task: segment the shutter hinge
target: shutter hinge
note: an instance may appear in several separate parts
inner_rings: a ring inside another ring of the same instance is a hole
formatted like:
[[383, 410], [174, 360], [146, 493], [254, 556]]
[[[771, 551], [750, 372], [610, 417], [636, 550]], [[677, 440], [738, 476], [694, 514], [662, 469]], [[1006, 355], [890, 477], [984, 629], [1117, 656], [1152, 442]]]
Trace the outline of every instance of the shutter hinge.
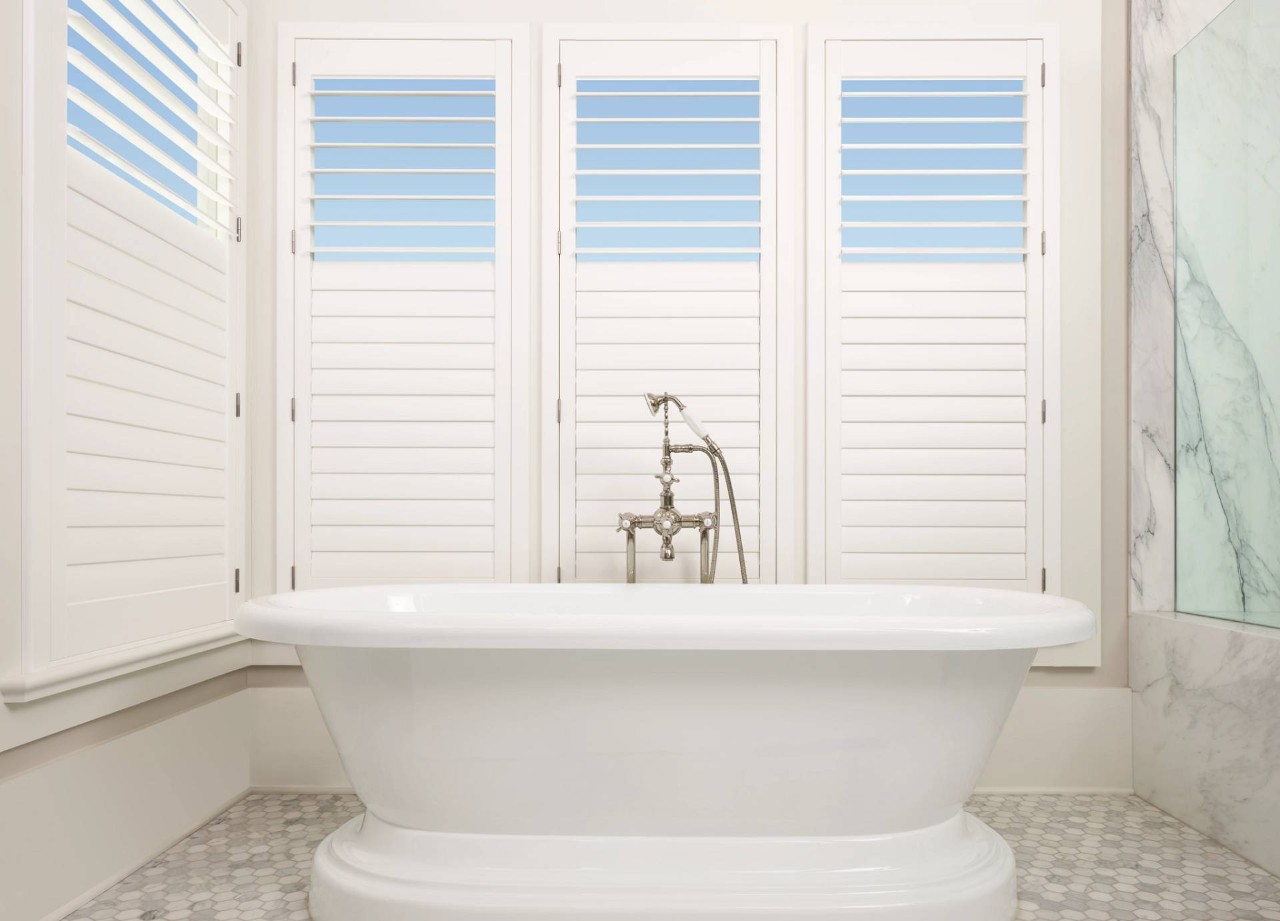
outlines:
[[242, 219], [237, 216], [235, 224], [235, 239], [237, 243], [242, 242]]
[[1042, 593], [1047, 592], [1047, 569], [1042, 568], [1041, 575], [1041, 589]]
[[1041, 238], [1041, 252], [1042, 256], [1047, 254], [1047, 231], [1042, 231]]
[[557, 87], [562, 87], [562, 63], [557, 63]]
[[290, 422], [296, 422], [296, 397], [291, 397], [290, 404]]
[[235, 417], [239, 418], [241, 415], [241, 395], [238, 391], [235, 395]]
[[562, 402], [560, 398], [557, 398], [556, 405], [556, 420], [557, 424], [561, 424], [562, 414]]
[[291, 253], [296, 255], [296, 230], [291, 230]]
[[296, 590], [296, 566], [291, 565], [290, 570], [290, 584], [291, 590]]
[[236, 42], [236, 66], [243, 66], [243, 51], [242, 42]]
[[557, 230], [557, 255], [562, 255], [562, 234], [560, 230]]
[[1047, 423], [1047, 400], [1042, 400], [1041, 411], [1041, 420], [1043, 424]]
[[561, 582], [561, 567], [557, 565], [556, 576], [556, 582], [559, 583]]
[[1043, 87], [1047, 86], [1047, 63], [1042, 62], [1041, 69], [1041, 86]]
[[291, 84], [296, 87], [297, 85], [297, 65], [296, 61], [292, 62], [291, 69]]
[[240, 589], [240, 569], [236, 568], [234, 571], [234, 593], [239, 595]]

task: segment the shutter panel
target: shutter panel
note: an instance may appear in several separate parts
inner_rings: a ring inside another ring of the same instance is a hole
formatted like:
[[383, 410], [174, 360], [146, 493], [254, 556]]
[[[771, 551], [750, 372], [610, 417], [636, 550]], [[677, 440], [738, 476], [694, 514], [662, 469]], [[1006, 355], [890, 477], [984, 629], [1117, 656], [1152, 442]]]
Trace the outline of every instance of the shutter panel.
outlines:
[[824, 165], [826, 175], [825, 260], [825, 573], [827, 581], [942, 581], [1039, 590], [1043, 556], [1044, 474], [1041, 405], [1043, 390], [1043, 263], [1040, 246], [1044, 194], [1039, 41], [851, 41], [827, 43]]
[[241, 464], [232, 383], [240, 374], [237, 293], [240, 260], [230, 233], [237, 126], [232, 118], [236, 72], [229, 53], [235, 14], [219, 3], [220, 16], [202, 22], [180, 4], [145, 0], [70, 0], [67, 6], [67, 166], [63, 340], [65, 423], [62, 430], [62, 463], [65, 584], [62, 613], [55, 604], [50, 655], [56, 660], [226, 621], [234, 596], [230, 569], [242, 565]]
[[[619, 581], [625, 574], [623, 537], [616, 530], [618, 512], [650, 513], [657, 506], [662, 428], [642, 402], [644, 392], [669, 392], [683, 398], [726, 451], [739, 503], [749, 578], [774, 581], [776, 346], [776, 43], [772, 41], [565, 41], [560, 43], [562, 72], [559, 183], [563, 250], [560, 262], [561, 392], [563, 415], [560, 431], [560, 572], [564, 580]], [[660, 562], [656, 535], [640, 533], [637, 557], [638, 580], [697, 581], [697, 533], [690, 529], [676, 536], [676, 561]], [[675, 458], [677, 508], [688, 515], [712, 508], [712, 482], [706, 458], [695, 454]], [[718, 580], [739, 579], [726, 500]], [[676, 416], [672, 424], [673, 443], [698, 441]]]
[[511, 400], [512, 190], [511, 41], [468, 40], [351, 40], [300, 40], [297, 53], [295, 325], [294, 558], [298, 588], [376, 581], [503, 580], [511, 578], [512, 438]]

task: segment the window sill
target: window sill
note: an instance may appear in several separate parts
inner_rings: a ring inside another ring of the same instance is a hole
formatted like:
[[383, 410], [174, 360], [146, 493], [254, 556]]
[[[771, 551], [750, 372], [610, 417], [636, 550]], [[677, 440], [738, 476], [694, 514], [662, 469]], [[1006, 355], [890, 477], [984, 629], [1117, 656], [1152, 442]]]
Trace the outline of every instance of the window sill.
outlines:
[[225, 621], [158, 640], [116, 649], [31, 671], [15, 673], [0, 677], [0, 700], [9, 704], [30, 702], [80, 688], [185, 657], [245, 641], [236, 631], [231, 621]]

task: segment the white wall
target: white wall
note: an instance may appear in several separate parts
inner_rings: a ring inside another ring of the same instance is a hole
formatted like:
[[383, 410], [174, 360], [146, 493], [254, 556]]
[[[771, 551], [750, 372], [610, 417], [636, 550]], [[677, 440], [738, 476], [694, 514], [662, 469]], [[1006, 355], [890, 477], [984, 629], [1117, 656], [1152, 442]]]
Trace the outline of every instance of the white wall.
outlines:
[[[355, 6], [346, 0], [258, 0], [251, 8], [249, 52], [251, 155], [249, 227], [254, 241], [249, 267], [251, 457], [253, 593], [275, 591], [275, 434], [288, 400], [275, 392], [275, 302], [277, 259], [288, 242], [277, 233], [275, 209], [276, 89], [280, 80], [287, 80], [289, 63], [276, 60], [278, 24], [299, 21], [455, 21], [532, 22], [534, 80], [530, 90], [531, 105], [538, 106], [542, 24], [602, 21], [786, 22], [796, 26], [796, 82], [803, 87], [805, 23], [817, 21], [957, 25], [1055, 23], [1060, 31], [1063, 89], [1063, 360], [1064, 526], [1063, 591], [1101, 612], [1103, 620], [1102, 668], [1038, 671], [1032, 683], [1113, 687], [1125, 686], [1123, 585], [1109, 577], [1106, 597], [1102, 591], [1103, 502], [1102, 457], [1124, 451], [1123, 420], [1111, 412], [1106, 446], [1103, 440], [1103, 400], [1113, 406], [1125, 380], [1124, 355], [1110, 340], [1103, 351], [1103, 304], [1123, 313], [1125, 248], [1123, 215], [1116, 223], [1111, 205], [1103, 219], [1104, 178], [1110, 203], [1122, 201], [1125, 154], [1123, 123], [1126, 60], [1123, 40], [1104, 39], [1104, 32], [1125, 26], [1109, 0], [989, 0], [963, 3], [934, 0], [860, 0], [838, 3], [833, 0], [742, 0], [733, 3], [710, 0], [658, 0], [639, 6], [606, 5], [585, 0], [549, 0], [534, 5], [511, 0], [482, 0], [461, 6], [444, 0], [367, 0]], [[797, 367], [803, 369], [803, 273], [798, 273], [794, 318]], [[803, 445], [804, 393], [798, 387], [792, 428], [780, 432]], [[539, 143], [533, 145], [534, 208], [533, 249], [537, 253]], [[1106, 493], [1112, 500], [1124, 487], [1124, 470], [1110, 462]], [[535, 261], [530, 296], [538, 328], [540, 279]], [[799, 560], [803, 558], [804, 515], [799, 514], [793, 535]], [[791, 500], [802, 513], [806, 484], [797, 476]], [[530, 415], [537, 422], [542, 395], [530, 388]], [[804, 265], [803, 235], [796, 240], [795, 264]], [[530, 491], [537, 497], [542, 474], [535, 464]], [[1123, 523], [1109, 515], [1107, 526], [1122, 535]], [[1122, 552], [1122, 538], [1107, 541], [1112, 553]], [[1108, 340], [1124, 332], [1109, 322]], [[540, 558], [537, 543], [529, 548], [532, 560]], [[798, 132], [796, 161], [804, 163]], [[535, 355], [534, 382], [542, 374]], [[1098, 240], [1106, 237], [1106, 257]], [[1104, 147], [1104, 117], [1109, 130]]]
[[0, 838], [0, 916], [7, 921], [54, 921], [147, 861], [242, 796], [249, 784], [249, 699], [242, 691], [118, 737], [68, 754], [0, 783], [0, 811], [4, 828]]

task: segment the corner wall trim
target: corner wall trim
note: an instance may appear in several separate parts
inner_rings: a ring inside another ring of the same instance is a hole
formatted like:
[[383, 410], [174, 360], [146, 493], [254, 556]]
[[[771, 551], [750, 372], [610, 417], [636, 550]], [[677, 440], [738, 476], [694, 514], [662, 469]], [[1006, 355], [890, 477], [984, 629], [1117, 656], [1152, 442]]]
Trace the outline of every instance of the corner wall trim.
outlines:
[[135, 671], [220, 647], [247, 641], [236, 632], [232, 621], [224, 621], [155, 642], [127, 647], [30, 672], [20, 672], [0, 677], [0, 698], [6, 703], [25, 703], [123, 675]]

